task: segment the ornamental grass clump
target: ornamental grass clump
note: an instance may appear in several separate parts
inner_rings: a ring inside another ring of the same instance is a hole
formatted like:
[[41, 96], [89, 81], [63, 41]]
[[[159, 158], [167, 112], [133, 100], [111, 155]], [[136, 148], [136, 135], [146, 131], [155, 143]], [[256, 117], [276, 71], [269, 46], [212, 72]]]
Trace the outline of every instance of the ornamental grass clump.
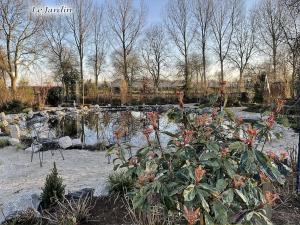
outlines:
[[[259, 121], [255, 124], [248, 124], [227, 110], [221, 110], [214, 108], [211, 113], [196, 116], [191, 114], [186, 114], [182, 105], [182, 96], [179, 96], [180, 108], [171, 112], [172, 119], [178, 123], [179, 130], [175, 133], [160, 131], [157, 126], [159, 115], [155, 113], [147, 113], [151, 125], [144, 134], [148, 145], [138, 150], [134, 158], [127, 159], [121, 144], [116, 145], [117, 160], [115, 160], [115, 169], [126, 168], [126, 172], [134, 182], [134, 188], [128, 195], [132, 203], [133, 210], [146, 218], [152, 207], [159, 206], [165, 215], [174, 214], [180, 215], [187, 225], [199, 224], [271, 224], [265, 210], [265, 206], [275, 204], [279, 196], [275, 193], [264, 191], [263, 184], [272, 182], [282, 184], [286, 181], [284, 175], [289, 169], [283, 162], [287, 156], [283, 153], [279, 156], [267, 154], [263, 151], [265, 141], [270, 137], [272, 127], [282, 107], [282, 102], [275, 108], [266, 121]], [[160, 146], [160, 133], [169, 135], [171, 140], [166, 147]], [[149, 141], [150, 132], [155, 132], [155, 141]]]

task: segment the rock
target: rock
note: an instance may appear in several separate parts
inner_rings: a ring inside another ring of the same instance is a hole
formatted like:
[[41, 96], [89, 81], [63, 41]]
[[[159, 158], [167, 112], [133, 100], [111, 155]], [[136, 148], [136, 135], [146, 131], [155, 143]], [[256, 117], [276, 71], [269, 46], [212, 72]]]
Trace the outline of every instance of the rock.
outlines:
[[32, 149], [34, 153], [35, 152], [38, 152], [42, 147], [42, 145], [35, 145], [33, 149], [31, 148], [33, 147], [29, 147], [24, 150], [24, 151], [28, 153], [32, 153]]
[[65, 116], [65, 112], [61, 111], [57, 111], [55, 112], [56, 114], [57, 115], [61, 117]]
[[27, 195], [23, 195], [15, 201], [14, 204], [10, 204], [4, 203], [4, 208], [3, 212], [6, 218], [3, 218], [2, 214], [0, 212], [0, 223], [4, 221], [6, 219], [13, 218], [18, 215], [19, 215], [19, 213], [25, 210], [32, 209], [37, 216], [39, 216], [39, 214], [37, 210], [39, 206], [41, 201], [40, 200], [39, 195], [35, 194], [25, 194]]
[[2, 121], [6, 120], [6, 116], [4, 112], [1, 112], [0, 115], [0, 121]]
[[10, 136], [15, 139], [20, 139], [20, 129], [18, 125], [11, 125], [9, 128], [10, 132]]
[[82, 143], [80, 139], [72, 139], [72, 146], [81, 145]]
[[10, 124], [5, 120], [3, 120], [2, 123], [3, 127], [6, 127]]
[[49, 118], [49, 114], [45, 111], [41, 111], [40, 114], [42, 116], [46, 118]]
[[86, 188], [82, 189], [82, 190], [71, 193], [68, 193], [66, 197], [71, 199], [75, 199], [75, 200], [77, 199], [89, 197], [93, 197], [94, 195], [95, 189], [91, 188]]
[[20, 140], [15, 138], [9, 138], [9, 141], [10, 145], [14, 146], [20, 144]]
[[30, 110], [27, 115], [28, 118], [31, 119], [33, 118], [34, 114], [32, 110]]
[[69, 136], [65, 136], [65, 137], [60, 138], [58, 142], [60, 147], [64, 149], [65, 149], [72, 146], [72, 140]]

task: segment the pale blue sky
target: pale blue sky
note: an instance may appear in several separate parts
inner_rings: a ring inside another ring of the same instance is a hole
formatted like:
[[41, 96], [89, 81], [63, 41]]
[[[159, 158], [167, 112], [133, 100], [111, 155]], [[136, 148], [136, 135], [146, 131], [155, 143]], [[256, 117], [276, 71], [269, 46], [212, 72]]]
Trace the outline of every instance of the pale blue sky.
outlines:
[[[162, 22], [163, 20], [163, 10], [168, 0], [144, 0], [145, 5], [146, 5], [148, 10], [147, 23], [149, 24]], [[246, 4], [247, 8], [248, 8], [255, 4], [255, 3], [260, 0], [244, 0]], [[43, 1], [45, 5], [49, 4], [50, 5], [56, 5], [57, 0], [45, 0]], [[108, 0], [93, 0], [99, 4], [103, 4]], [[141, 0], [133, 0], [135, 5], [139, 6], [138, 5], [140, 4]], [[85, 0], [81, 0], [83, 1]]]

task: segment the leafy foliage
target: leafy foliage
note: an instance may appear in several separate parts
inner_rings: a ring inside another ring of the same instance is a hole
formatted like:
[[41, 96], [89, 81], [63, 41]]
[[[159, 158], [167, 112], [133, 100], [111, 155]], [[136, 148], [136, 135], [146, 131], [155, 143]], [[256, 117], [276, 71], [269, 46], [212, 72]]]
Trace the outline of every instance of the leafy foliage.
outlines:
[[[288, 157], [284, 154], [277, 156], [273, 152], [266, 154], [262, 151], [265, 140], [271, 136], [270, 131], [282, 106], [276, 108], [265, 121], [258, 122], [254, 125], [245, 123], [241, 118], [236, 118], [232, 112], [225, 110], [213, 109], [210, 114], [198, 115], [186, 114], [181, 110], [173, 110], [168, 114], [182, 128], [176, 133], [162, 132], [172, 137], [167, 147], [160, 146], [160, 132], [157, 125], [159, 118], [157, 113], [151, 112], [148, 117], [152, 127], [145, 129], [144, 133], [148, 141], [148, 146], [139, 149], [136, 155], [127, 160], [122, 145], [118, 140], [115, 149], [117, 157], [115, 168], [127, 168], [126, 172], [134, 181], [134, 190], [128, 194], [132, 201], [133, 209], [146, 216], [150, 209], [156, 206], [162, 207], [166, 215], [170, 213], [177, 213], [184, 216], [189, 225], [197, 223], [204, 224], [271, 224], [264, 208], [266, 204], [274, 204], [278, 196], [270, 192], [263, 193], [262, 187], [265, 182], [276, 182], [283, 184], [285, 180], [278, 167], [288, 168], [282, 162]], [[155, 133], [156, 141], [150, 141], [149, 137], [151, 132]], [[120, 140], [120, 134], [115, 136]]]
[[13, 113], [18, 113], [23, 112], [21, 111], [27, 107], [24, 103], [19, 100], [13, 100], [8, 102], [2, 107], [1, 111], [2, 110], [6, 112]]
[[54, 161], [54, 166], [51, 172], [46, 178], [46, 179], [42, 194], [41, 195], [41, 203], [44, 208], [47, 208], [53, 204], [58, 200], [59, 201], [63, 200], [65, 191], [65, 185], [63, 185], [63, 179], [57, 175], [59, 174], [58, 173], [55, 162]]
[[63, 99], [63, 88], [61, 87], [52, 87], [54, 88], [50, 88], [48, 92], [47, 98], [47, 102], [51, 105], [53, 106], [57, 106], [57, 105], [62, 103]]

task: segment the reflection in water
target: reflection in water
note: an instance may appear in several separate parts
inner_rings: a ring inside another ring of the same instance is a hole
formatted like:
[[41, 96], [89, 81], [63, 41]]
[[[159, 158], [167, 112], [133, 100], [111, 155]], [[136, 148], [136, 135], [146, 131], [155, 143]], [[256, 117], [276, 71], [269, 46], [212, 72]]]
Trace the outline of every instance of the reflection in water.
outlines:
[[[83, 115], [78, 114], [68, 115], [68, 114], [60, 118], [51, 118], [48, 123], [48, 127], [52, 130], [56, 137], [69, 136], [72, 138], [78, 138], [86, 145], [92, 145], [99, 144], [105, 146], [113, 145], [116, 141], [113, 132], [120, 127], [122, 127], [124, 131], [124, 135], [122, 141], [128, 142], [134, 146], [140, 147], [141, 145], [146, 143], [146, 139], [142, 133], [145, 127], [149, 126], [149, 122], [146, 117], [146, 112], [129, 111], [123, 112], [107, 112], [91, 113]], [[161, 130], [175, 131], [178, 127], [168, 119], [165, 114], [160, 115], [159, 126]], [[165, 142], [166, 145], [167, 140]]]

